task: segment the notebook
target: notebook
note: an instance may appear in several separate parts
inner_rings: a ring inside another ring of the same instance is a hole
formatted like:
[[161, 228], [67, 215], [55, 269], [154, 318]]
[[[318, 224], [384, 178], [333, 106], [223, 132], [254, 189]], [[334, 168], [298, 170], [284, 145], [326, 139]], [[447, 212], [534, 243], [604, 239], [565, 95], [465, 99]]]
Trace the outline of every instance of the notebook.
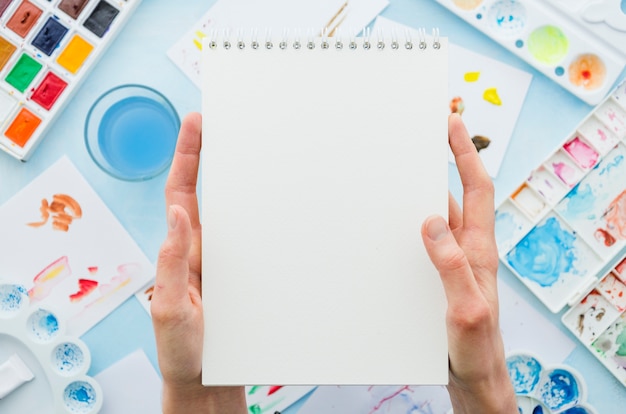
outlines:
[[205, 385], [257, 384], [303, 385], [308, 384], [446, 384], [448, 376], [445, 318], [446, 302], [440, 279], [424, 248], [420, 232], [423, 220], [432, 213], [447, 216], [448, 168], [447, 121], [447, 39], [421, 31], [417, 37], [407, 33], [380, 33], [356, 37], [346, 31], [332, 38], [309, 31], [276, 34], [241, 30], [212, 32], [204, 41], [202, 66], [203, 137], [201, 186], [202, 208], [203, 301], [205, 320], [203, 379]]

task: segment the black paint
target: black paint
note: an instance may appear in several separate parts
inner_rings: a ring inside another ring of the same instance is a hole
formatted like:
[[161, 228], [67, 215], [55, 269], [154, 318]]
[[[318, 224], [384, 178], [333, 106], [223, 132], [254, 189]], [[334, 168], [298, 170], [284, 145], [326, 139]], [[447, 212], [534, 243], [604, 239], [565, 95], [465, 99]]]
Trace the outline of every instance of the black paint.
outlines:
[[94, 9], [82, 26], [85, 27], [101, 39], [108, 30], [112, 23], [119, 13], [119, 10], [103, 0], [94, 8]]
[[51, 16], [39, 32], [32, 41], [32, 45], [36, 47], [48, 56], [50, 56], [54, 50], [68, 31], [68, 28], [63, 25]]

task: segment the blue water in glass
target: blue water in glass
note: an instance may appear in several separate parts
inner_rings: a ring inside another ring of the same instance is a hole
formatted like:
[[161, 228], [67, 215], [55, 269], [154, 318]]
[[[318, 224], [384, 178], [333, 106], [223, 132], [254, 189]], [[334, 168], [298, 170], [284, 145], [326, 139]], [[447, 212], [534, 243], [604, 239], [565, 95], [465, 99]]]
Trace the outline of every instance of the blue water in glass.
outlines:
[[102, 155], [106, 160], [122, 177], [134, 179], [149, 178], [162, 171], [169, 165], [174, 151], [178, 130], [178, 125], [176, 116], [160, 103], [152, 99], [138, 96], [123, 99], [111, 106], [103, 116], [98, 129], [98, 142]]

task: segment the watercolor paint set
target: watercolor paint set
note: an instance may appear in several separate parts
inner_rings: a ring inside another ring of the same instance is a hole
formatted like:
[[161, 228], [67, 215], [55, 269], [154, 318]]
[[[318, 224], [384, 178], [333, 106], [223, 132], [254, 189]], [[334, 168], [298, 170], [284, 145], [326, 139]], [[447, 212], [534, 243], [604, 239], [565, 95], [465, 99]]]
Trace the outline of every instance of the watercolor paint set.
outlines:
[[626, 387], [626, 226], [626, 80], [616, 88], [594, 109], [547, 159], [530, 173], [525, 181], [499, 205], [496, 211], [496, 238], [501, 261], [555, 314], [570, 306], [562, 317], [562, 322]]
[[0, 0], [0, 148], [19, 160], [27, 160], [41, 140], [47, 128], [61, 111], [79, 85], [120, 30], [141, 0]]
[[587, 387], [583, 377], [570, 366], [564, 365], [547, 366], [536, 357], [526, 353], [514, 353], [506, 357], [507, 369], [516, 394], [519, 414], [597, 414], [596, 410], [586, 402], [587, 396]]
[[49, 310], [29, 301], [29, 293], [23, 285], [0, 283], [0, 374], [0, 413], [25, 413], [40, 412], [97, 414], [103, 403], [103, 394], [98, 382], [87, 374], [91, 361], [89, 348], [77, 337], [67, 335], [65, 321]]
[[534, 67], [548, 77], [590, 105], [595, 105], [604, 99], [611, 90], [626, 64], [626, 11], [622, 0], [435, 0]]

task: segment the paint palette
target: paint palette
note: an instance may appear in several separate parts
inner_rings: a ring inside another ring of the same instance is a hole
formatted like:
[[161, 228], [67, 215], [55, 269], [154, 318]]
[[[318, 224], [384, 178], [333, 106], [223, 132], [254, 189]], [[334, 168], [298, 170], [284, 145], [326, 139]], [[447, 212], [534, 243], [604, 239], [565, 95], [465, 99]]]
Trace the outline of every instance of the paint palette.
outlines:
[[[63, 320], [58, 319], [52, 311], [29, 305], [28, 292], [20, 285], [0, 283], [0, 362], [4, 362], [12, 354], [17, 355], [34, 375], [34, 379], [21, 385], [0, 400], [0, 412], [7, 413], [46, 412], [85, 414], [97, 413], [103, 404], [103, 396], [100, 386], [94, 379], [86, 375], [91, 361], [89, 350], [83, 342], [76, 338], [64, 335]], [[0, 381], [7, 381], [7, 377], [3, 376]]]
[[626, 320], [626, 261], [624, 257], [626, 243], [626, 80], [597, 106], [544, 162], [530, 173], [528, 177], [496, 210], [496, 238], [501, 261], [553, 312], [559, 312], [567, 306], [572, 306], [563, 316], [562, 321], [575, 336], [594, 352], [619, 380], [626, 386], [626, 358], [621, 366], [615, 359], [618, 351], [626, 354], [626, 331], [621, 338], [625, 345], [616, 349], [606, 344], [610, 337], [617, 341]]
[[519, 414], [595, 414], [596, 412], [591, 406], [586, 403], [586, 385], [582, 376], [572, 368], [564, 365], [552, 366], [546, 366], [534, 356], [523, 353], [515, 353], [507, 357], [506, 362], [510, 378], [513, 384], [517, 399]]
[[0, 0], [0, 148], [19, 160], [26, 160], [40, 141], [46, 129], [60, 112], [71, 96], [121, 28], [141, 0]]
[[626, 13], [619, 0], [436, 0], [460, 17], [486, 34], [553, 80], [589, 104], [594, 105], [600, 102], [612, 88], [626, 64]]

